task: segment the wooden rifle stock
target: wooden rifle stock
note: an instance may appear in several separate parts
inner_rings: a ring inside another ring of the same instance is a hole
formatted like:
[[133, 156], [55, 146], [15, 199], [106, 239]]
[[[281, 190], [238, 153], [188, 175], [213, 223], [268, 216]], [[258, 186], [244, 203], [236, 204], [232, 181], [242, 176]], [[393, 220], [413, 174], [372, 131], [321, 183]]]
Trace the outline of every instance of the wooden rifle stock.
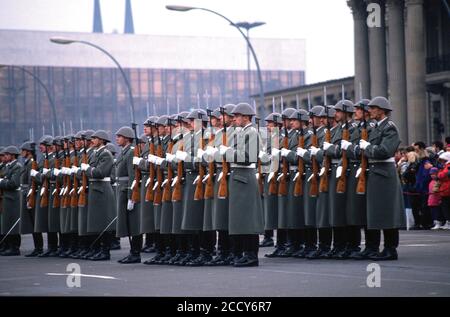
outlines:
[[[194, 194], [194, 200], [200, 200], [204, 198], [204, 190], [203, 179], [205, 175], [205, 169], [202, 163], [202, 159], [198, 163], [199, 173], [199, 177], [197, 182], [196, 187]], [[203, 131], [203, 127], [202, 125], [202, 130], [200, 140], [199, 148], [203, 150], [204, 148]]]
[[[303, 160], [300, 156], [298, 159], [298, 176], [295, 182], [294, 189], [294, 196], [298, 197], [303, 195], [303, 182], [304, 166], [304, 162]], [[301, 133], [299, 137], [298, 143], [298, 147], [300, 148], [304, 148], [304, 141], [303, 128], [301, 128]]]
[[[268, 190], [270, 195], [277, 195], [278, 193], [277, 175], [275, 174], [271, 179], [269, 182], [269, 190]], [[271, 144], [273, 149], [273, 145], [277, 146], [278, 148], [278, 144], [279, 140], [278, 141], [275, 134], [274, 136], [272, 132], [272, 137], [271, 135], [272, 140]], [[276, 141], [278, 142], [273, 142]], [[278, 172], [278, 167], [277, 170]]]
[[[174, 188], [172, 194], [172, 201], [176, 202], [181, 201], [182, 197], [182, 189], [181, 184], [182, 186], [183, 172], [183, 161], [179, 160], [177, 164], [177, 180], [175, 184], [174, 183]], [[179, 151], [183, 151], [183, 143], [180, 143], [180, 146], [178, 147]], [[181, 140], [177, 142], [184, 142]]]
[[[224, 199], [228, 198], [228, 184], [227, 179], [229, 171], [229, 166], [225, 156], [225, 154], [222, 159], [222, 176], [219, 182], [218, 194], [218, 198], [220, 199]], [[226, 124], [224, 121], [224, 128], [222, 132], [222, 145], [227, 146], [227, 137]], [[224, 115], [223, 108], [222, 111], [222, 116]]]
[[[28, 196], [27, 197], [27, 208], [30, 209], [34, 209], [36, 205], [36, 195], [37, 185], [36, 181], [34, 177], [32, 177], [31, 180], [31, 190]], [[31, 169], [35, 170], [36, 171], [38, 170], [38, 166], [36, 160], [35, 150], [33, 150], [32, 153]]]
[[[171, 185], [173, 176], [173, 172], [172, 168], [171, 163], [168, 163], [167, 171], [167, 180], [163, 189], [162, 200], [164, 202], [170, 202], [172, 199], [172, 194]], [[167, 151], [168, 153], [172, 153], [173, 147], [173, 141], [170, 134], [170, 140]], [[169, 124], [170, 126], [170, 122], [169, 120]]]
[[[78, 179], [76, 174], [74, 174], [73, 177], [73, 184], [70, 203], [71, 207], [75, 207], [74, 208], [78, 206]], [[76, 150], [75, 151], [74, 160], [73, 165], [77, 167], [78, 167], [78, 156]]]
[[[53, 208], [59, 208], [60, 206], [60, 198], [59, 194], [61, 187], [60, 180], [59, 182], [58, 176], [56, 176], [55, 185], [55, 193], [53, 199], [53, 205], [52, 203]], [[58, 152], [56, 149], [55, 156], [55, 161], [54, 165], [55, 169], [60, 169], [60, 164]]]
[[[284, 156], [282, 159], [282, 175], [279, 182], [278, 187], [278, 195], [281, 196], [286, 196], [288, 191], [288, 187], [287, 180], [288, 169], [289, 169], [287, 160]], [[283, 148], [289, 149], [288, 148], [288, 132], [286, 128], [285, 130], [285, 135], [283, 139]]]
[[[87, 183], [88, 181], [87, 176], [85, 171], [83, 171], [82, 174], [82, 186], [80, 194], [78, 198], [78, 206], [84, 207], [85, 206], [87, 201], [86, 198]], [[87, 164], [88, 164], [88, 160], [86, 143], [84, 138], [83, 137], [84, 145], [84, 150], [82, 156], [82, 163]]]
[[[317, 160], [315, 156], [312, 156], [312, 175], [310, 188], [309, 195], [312, 197], [317, 197], [318, 193], [318, 164]], [[315, 130], [314, 128], [314, 133], [312, 137], [312, 146], [317, 147], [318, 147], [318, 142], [317, 135]]]
[[[48, 178], [44, 175], [43, 176], [43, 183], [41, 191], [42, 193], [40, 203], [40, 207], [48, 207], [49, 201], [49, 182]], [[49, 169], [49, 162], [47, 149], [45, 155], [44, 163], [43, 167], [47, 169]]]
[[[145, 201], [148, 202], [153, 202], [154, 198], [154, 191], [153, 191], [155, 175], [155, 171], [153, 163], [149, 163], [149, 179], [145, 195]], [[155, 150], [153, 134], [152, 135], [151, 142], [149, 142], [149, 155], [155, 155]]]
[[[338, 180], [336, 186], [336, 192], [339, 193], [345, 193], [347, 184], [347, 177], [348, 159], [347, 155], [346, 150], [342, 150], [342, 171], [341, 175]], [[349, 136], [348, 121], [345, 126], [345, 128], [342, 133], [342, 139], [347, 141], [349, 140]]]
[[[162, 201], [162, 192], [161, 187], [163, 180], [163, 172], [160, 166], [157, 166], [156, 169], [157, 186], [156, 187], [153, 201], [154, 205], [160, 205]], [[163, 151], [161, 141], [159, 135], [157, 137], [159, 142], [157, 147], [157, 151], [156, 155], [159, 157], [162, 157], [162, 153]]]
[[[135, 203], [139, 203], [140, 201], [140, 188], [141, 176], [141, 172], [138, 166], [134, 165], [134, 185], [132, 189], [132, 191], [131, 200]], [[135, 136], [135, 141], [134, 156], [136, 157], [140, 157], [141, 155], [139, 137], [138, 139], [136, 128], [136, 126], [133, 122], [132, 126]]]
[[[70, 175], [65, 175], [65, 192], [63, 198], [63, 208], [68, 208], [70, 205], [70, 200], [71, 182]], [[71, 167], [71, 163], [70, 154], [69, 144], [67, 142], [67, 154], [65, 157], [65, 166], [66, 168], [70, 168]]]
[[[209, 163], [208, 164], [208, 174], [209, 176], [206, 183], [205, 189], [205, 193], [204, 198], [206, 199], [210, 199], [214, 198], [214, 174], [215, 168], [214, 159], [211, 159]], [[214, 146], [215, 135], [213, 130], [211, 126], [211, 134], [209, 140], [209, 142], [210, 146]]]
[[[361, 162], [360, 167], [361, 171], [358, 178], [357, 186], [356, 190], [357, 194], [365, 195], [366, 191], [366, 172], [368, 165], [368, 160], [366, 156], [365, 157], [364, 152], [365, 151], [361, 150]], [[363, 130], [362, 128], [361, 135], [361, 139], [365, 140], [366, 142], [368, 139], [368, 132], [366, 126], [367, 123], [364, 120]]]
[[[329, 156], [327, 156], [324, 150], [324, 158], [323, 165], [324, 171], [320, 178], [319, 188], [319, 192], [328, 192], [329, 186], [329, 173], [331, 162], [331, 160]], [[330, 127], [329, 125], [327, 129], [325, 132], [325, 142], [331, 143], [331, 134]]]

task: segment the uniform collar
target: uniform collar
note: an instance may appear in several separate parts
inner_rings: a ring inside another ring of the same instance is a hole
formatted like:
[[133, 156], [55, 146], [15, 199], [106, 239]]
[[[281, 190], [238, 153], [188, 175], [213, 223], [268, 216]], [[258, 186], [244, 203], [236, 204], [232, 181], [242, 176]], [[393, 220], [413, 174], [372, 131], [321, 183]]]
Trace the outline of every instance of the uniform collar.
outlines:
[[95, 152], [99, 152], [105, 148], [107, 146], [104, 145], [95, 150]]
[[[252, 123], [250, 123], [248, 124], [241, 129], [245, 130], [250, 126], [252, 126]], [[289, 131], [288, 132], [289, 134]]]
[[385, 117], [385, 118], [379, 121], [377, 121], [377, 126], [379, 127], [382, 123], [388, 119], [388, 117]]

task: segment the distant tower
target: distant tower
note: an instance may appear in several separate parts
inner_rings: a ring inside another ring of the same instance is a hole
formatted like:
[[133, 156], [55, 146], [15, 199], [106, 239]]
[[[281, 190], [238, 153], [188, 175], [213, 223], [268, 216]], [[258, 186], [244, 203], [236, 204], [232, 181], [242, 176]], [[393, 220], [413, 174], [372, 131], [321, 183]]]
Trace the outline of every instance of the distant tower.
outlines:
[[131, 6], [131, 0], [126, 0], [125, 22], [124, 31], [125, 34], [134, 34], [134, 27], [132, 11]]
[[101, 14], [100, 5], [99, 0], [94, 0], [94, 15], [93, 20], [94, 18], [93, 25], [93, 32], [96, 33], [103, 33], [102, 21]]

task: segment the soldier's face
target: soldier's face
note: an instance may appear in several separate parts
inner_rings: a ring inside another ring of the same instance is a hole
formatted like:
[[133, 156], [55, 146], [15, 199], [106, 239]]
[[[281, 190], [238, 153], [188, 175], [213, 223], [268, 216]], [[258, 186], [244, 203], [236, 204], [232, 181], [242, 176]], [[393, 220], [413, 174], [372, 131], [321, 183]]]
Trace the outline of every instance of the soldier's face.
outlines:
[[213, 118], [212, 116], [211, 121], [212, 126], [217, 127], [219, 124], [220, 123], [218, 119], [214, 117]]
[[291, 128], [294, 129], [299, 129], [300, 127], [300, 122], [298, 120], [292, 119], [290, 121]]
[[4, 156], [4, 161], [7, 163], [12, 161], [13, 159], [13, 155], [9, 154], [10, 153], [5, 153]]
[[94, 147], [99, 147], [100, 141], [98, 138], [92, 138], [92, 143]]
[[360, 108], [356, 108], [355, 111], [355, 119], [358, 120], [362, 120], [364, 115], [364, 111]]
[[46, 148], [43, 144], [39, 144], [39, 149], [41, 153], [45, 153], [46, 149]]
[[382, 119], [384, 114], [384, 111], [378, 107], [374, 106], [369, 106], [369, 110], [370, 118], [378, 121]]
[[151, 134], [151, 127], [149, 126], [145, 126], [144, 124], [144, 134], [148, 136], [152, 135]]
[[165, 135], [165, 131], [166, 131], [164, 126], [158, 125], [157, 130], [158, 128], [158, 133], [161, 135]]
[[117, 135], [116, 137], [116, 141], [117, 145], [121, 146], [125, 146], [127, 143], [127, 139], [122, 136]]
[[339, 121], [343, 121], [345, 113], [340, 110], [336, 110], [336, 114], [335, 115], [336, 121], [341, 122]]
[[326, 125], [327, 123], [327, 118], [325, 117], [320, 117], [319, 119], [320, 125]]
[[313, 117], [312, 120], [313, 125], [316, 127], [320, 126], [322, 123], [322, 119], [319, 117]]

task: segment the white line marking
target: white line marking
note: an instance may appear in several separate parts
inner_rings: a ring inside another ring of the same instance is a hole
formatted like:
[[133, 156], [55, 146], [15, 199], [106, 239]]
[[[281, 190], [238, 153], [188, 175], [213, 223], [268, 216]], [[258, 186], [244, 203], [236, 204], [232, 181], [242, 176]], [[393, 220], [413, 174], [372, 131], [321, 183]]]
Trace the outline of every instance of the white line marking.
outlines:
[[93, 275], [84, 274], [76, 273], [46, 273], [46, 275], [53, 276], [72, 276], [89, 277], [103, 279], [112, 279], [116, 280], [117, 278], [111, 276]]

